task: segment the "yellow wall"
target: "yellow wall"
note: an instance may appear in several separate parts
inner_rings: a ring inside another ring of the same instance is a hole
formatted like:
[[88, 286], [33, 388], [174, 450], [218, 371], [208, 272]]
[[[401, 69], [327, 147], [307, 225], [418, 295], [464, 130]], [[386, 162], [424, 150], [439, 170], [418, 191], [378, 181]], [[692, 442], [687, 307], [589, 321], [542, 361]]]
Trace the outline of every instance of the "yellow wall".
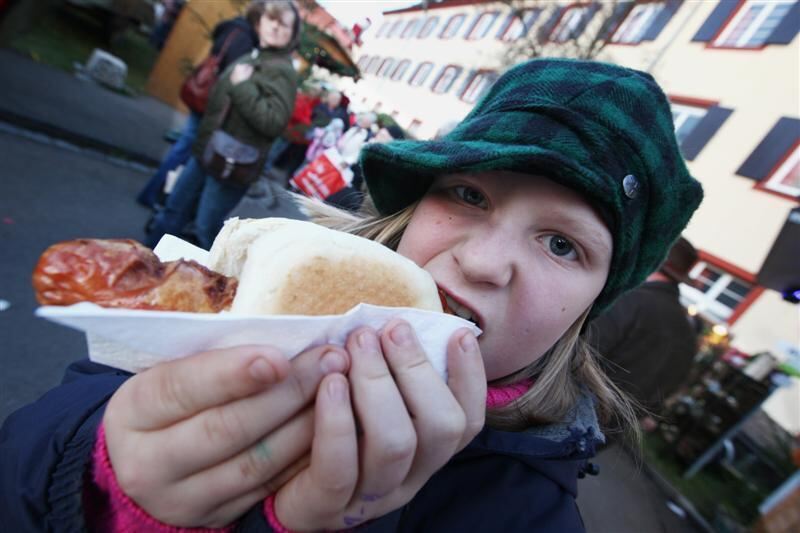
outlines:
[[192, 65], [196, 65], [206, 57], [211, 47], [210, 34], [216, 24], [222, 20], [236, 16], [238, 11], [232, 2], [216, 0], [194, 0], [186, 4], [151, 72], [146, 87], [147, 92], [154, 97], [174, 107], [186, 111], [185, 106], [180, 102], [179, 93], [181, 85]]

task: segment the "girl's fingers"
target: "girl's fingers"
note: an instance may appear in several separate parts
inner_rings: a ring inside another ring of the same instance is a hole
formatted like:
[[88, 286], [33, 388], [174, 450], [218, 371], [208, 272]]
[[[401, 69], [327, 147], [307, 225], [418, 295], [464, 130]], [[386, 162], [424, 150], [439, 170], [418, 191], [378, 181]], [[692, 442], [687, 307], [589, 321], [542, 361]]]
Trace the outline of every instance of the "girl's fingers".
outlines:
[[484, 365], [478, 342], [471, 331], [465, 329], [457, 332], [450, 338], [448, 345], [448, 385], [454, 397], [463, 410], [466, 417], [466, 426], [463, 437], [457, 448], [459, 450], [466, 446], [484, 427], [486, 410], [487, 384]]
[[[206, 411], [177, 424], [154, 437], [153, 444], [155, 450], [168, 460], [171, 470], [179, 477], [187, 476], [222, 462], [251, 447], [264, 436], [269, 435], [312, 401], [318, 387], [324, 376], [334, 372], [345, 372], [348, 367], [348, 357], [342, 348], [327, 345], [310, 349], [291, 360], [288, 375], [285, 379], [262, 392]], [[297, 456], [310, 450], [310, 437], [296, 443], [293, 452]]]
[[127, 381], [112, 398], [106, 413], [106, 420], [110, 415], [119, 424], [133, 430], [148, 431], [166, 427], [206, 409], [252, 395], [283, 379], [289, 371], [289, 363], [286, 357], [273, 348], [265, 346], [243, 346], [205, 352], [155, 366]]
[[[352, 367], [349, 375], [355, 410], [362, 433], [360, 441], [361, 458], [360, 462], [361, 476], [359, 483], [359, 491], [370, 495], [386, 493], [398, 486], [405, 477], [412, 462], [417, 443], [414, 428], [406, 406], [383, 356], [379, 339], [375, 332], [368, 328], [359, 328], [348, 337], [346, 347], [351, 357]], [[406, 350], [414, 350], [414, 338], [409, 338]]]
[[314, 431], [314, 411], [310, 407], [241, 453], [207, 470], [198, 473], [183, 480], [176, 485], [176, 493], [184, 494], [193, 501], [202, 502], [206, 506], [212, 506], [217, 502], [229, 501], [258, 489], [265, 489], [269, 493], [275, 492], [281, 486], [277, 482], [280, 475], [288, 468], [310, 452]]
[[430, 363], [425, 353], [408, 324], [400, 320], [388, 323], [381, 338], [383, 351], [406, 406], [411, 415], [418, 443], [410, 476], [420, 472], [425, 480], [455, 454], [464, 434], [466, 426], [466, 418], [464, 410], [446, 384]]
[[342, 375], [334, 374], [324, 379], [319, 391], [315, 408], [314, 436], [310, 466], [286, 484], [277, 494], [275, 504], [276, 512], [282, 523], [293, 530], [318, 529], [333, 519], [338, 526], [333, 528], [351, 527], [340, 516], [340, 512], [351, 499], [358, 479], [358, 447], [355, 422], [350, 401], [347, 380]]

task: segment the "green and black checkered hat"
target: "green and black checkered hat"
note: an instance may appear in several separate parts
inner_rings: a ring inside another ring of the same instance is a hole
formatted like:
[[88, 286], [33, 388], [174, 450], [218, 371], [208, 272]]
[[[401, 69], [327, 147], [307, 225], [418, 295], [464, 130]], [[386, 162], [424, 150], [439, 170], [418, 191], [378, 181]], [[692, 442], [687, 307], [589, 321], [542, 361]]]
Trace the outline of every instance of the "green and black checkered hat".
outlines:
[[701, 185], [689, 174], [675, 139], [670, 104], [650, 74], [602, 62], [561, 59], [534, 59], [508, 69], [454, 130], [438, 141], [397, 141], [386, 144], [371, 144], [362, 149], [361, 162], [368, 188], [378, 210], [387, 215], [398, 211], [422, 197], [435, 176], [452, 173], [503, 170], [542, 175], [581, 193], [597, 208], [612, 233], [614, 248], [609, 277], [590, 314], [597, 316], [623, 292], [634, 287], [656, 270], [700, 203], [703, 195]]

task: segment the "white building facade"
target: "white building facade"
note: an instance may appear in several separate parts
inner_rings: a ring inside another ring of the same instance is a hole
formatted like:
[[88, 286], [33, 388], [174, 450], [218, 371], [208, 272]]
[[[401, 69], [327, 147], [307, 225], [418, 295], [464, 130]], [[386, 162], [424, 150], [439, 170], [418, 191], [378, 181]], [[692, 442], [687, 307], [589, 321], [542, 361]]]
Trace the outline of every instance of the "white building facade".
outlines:
[[[682, 286], [682, 297], [709, 321], [727, 326], [734, 347], [748, 354], [782, 351], [776, 346], [800, 347], [800, 306], [783, 301], [781, 292], [759, 285], [758, 273], [792, 211], [800, 205], [800, 47], [797, 34], [800, 23], [800, 3], [796, 0], [661, 0], [586, 2], [553, 1], [499, 2], [448, 0], [384, 13], [384, 19], [363, 35], [364, 44], [354, 54], [364, 78], [343, 88], [357, 107], [389, 114], [415, 137], [428, 138], [462, 118], [509, 63], [508, 50], [524, 39], [532, 39], [543, 56], [571, 56], [575, 49], [567, 46], [584, 40], [603, 41], [596, 59], [647, 71], [657, 79], [672, 102], [676, 132], [690, 170], [704, 185], [705, 199], [684, 234], [699, 250], [702, 258], [693, 271], [695, 286]], [[790, 431], [800, 432], [800, 386], [775, 392], [764, 409]]]

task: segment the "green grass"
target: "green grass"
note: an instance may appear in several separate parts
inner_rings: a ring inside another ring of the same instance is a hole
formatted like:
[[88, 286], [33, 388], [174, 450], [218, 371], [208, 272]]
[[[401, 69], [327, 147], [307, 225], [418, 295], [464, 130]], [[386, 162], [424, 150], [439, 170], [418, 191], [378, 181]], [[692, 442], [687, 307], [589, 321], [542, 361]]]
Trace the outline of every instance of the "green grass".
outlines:
[[11, 47], [26, 54], [36, 61], [70, 72], [74, 72], [74, 62], [85, 63], [95, 48], [102, 48], [126, 62], [128, 69], [127, 84], [130, 90], [125, 92], [142, 93], [149, 74], [158, 52], [147, 41], [146, 37], [132, 29], [127, 30], [109, 43], [104, 31], [103, 23], [94, 17], [81, 13], [53, 10], [45, 16], [28, 32], [15, 38], [11, 43]]
[[686, 466], [678, 462], [670, 446], [657, 435], [649, 434], [644, 437], [643, 450], [643, 460], [660, 474], [676, 489], [691, 502], [709, 523], [718, 523], [720, 514], [726, 514], [740, 524], [745, 525], [751, 524], [758, 516], [758, 506], [766, 495], [756, 491], [724, 469], [715, 464], [707, 465], [691, 478], [687, 479], [682, 476]]

